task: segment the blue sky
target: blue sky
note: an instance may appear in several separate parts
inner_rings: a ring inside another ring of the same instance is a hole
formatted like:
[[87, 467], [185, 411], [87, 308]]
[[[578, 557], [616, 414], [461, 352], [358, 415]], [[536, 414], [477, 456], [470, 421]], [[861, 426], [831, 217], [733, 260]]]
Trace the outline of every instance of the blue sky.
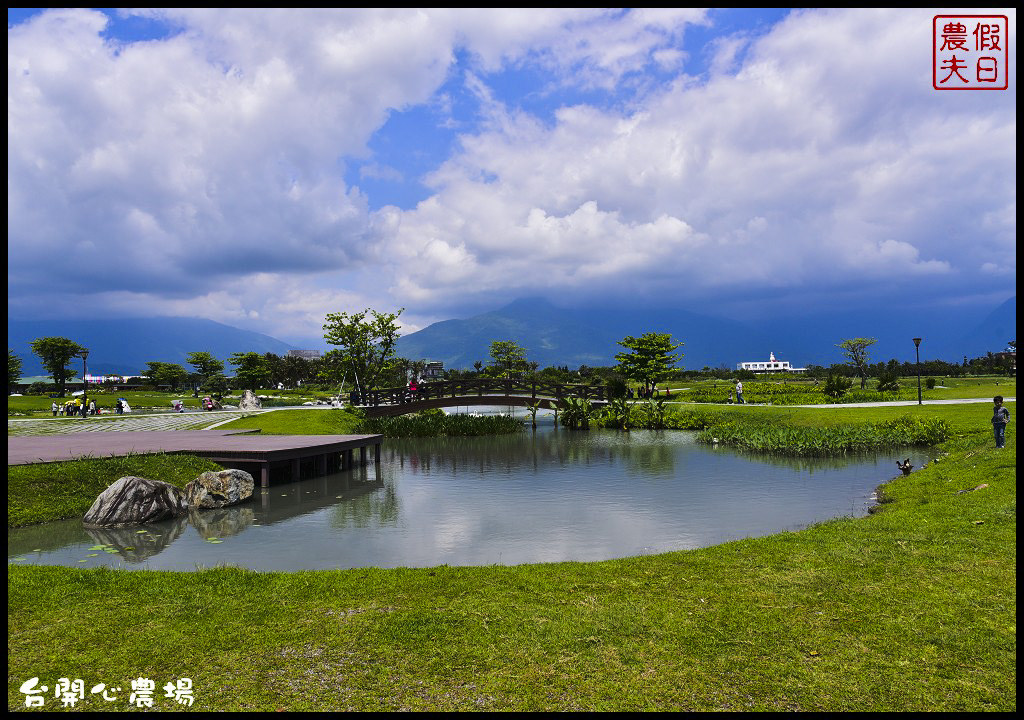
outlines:
[[[1015, 83], [1007, 91], [943, 92], [931, 88], [932, 10], [433, 10], [9, 9], [8, 297], [10, 318], [182, 315], [205, 317], [301, 343], [317, 336], [327, 312], [405, 308], [406, 333], [443, 318], [474, 314], [523, 296], [544, 296], [560, 304], [660, 304], [748, 319], [784, 313], [914, 306], [931, 313], [949, 306], [991, 308], [1015, 293]], [[1015, 68], [1015, 12], [1010, 10], [1010, 67]]]

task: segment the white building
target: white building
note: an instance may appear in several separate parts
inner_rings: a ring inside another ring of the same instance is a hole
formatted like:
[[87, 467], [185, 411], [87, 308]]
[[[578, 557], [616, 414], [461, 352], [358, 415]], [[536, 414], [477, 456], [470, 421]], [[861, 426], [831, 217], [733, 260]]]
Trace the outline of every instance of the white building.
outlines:
[[773, 352], [771, 352], [768, 361], [762, 361], [742, 362], [737, 365], [737, 369], [744, 370], [748, 370], [756, 373], [789, 372], [801, 373], [806, 371], [806, 368], [800, 368], [792, 367], [790, 361], [785, 361], [777, 360]]
[[434, 361], [432, 362], [427, 362], [421, 377], [424, 379], [442, 379], [444, 375], [444, 371], [443, 362]]

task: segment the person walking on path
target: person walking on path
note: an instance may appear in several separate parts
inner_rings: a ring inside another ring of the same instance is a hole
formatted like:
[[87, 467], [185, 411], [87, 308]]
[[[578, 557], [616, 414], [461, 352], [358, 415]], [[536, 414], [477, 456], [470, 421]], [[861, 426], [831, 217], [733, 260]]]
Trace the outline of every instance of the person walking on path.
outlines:
[[57, 417], [58, 413], [58, 407], [55, 401], [54, 400], [51, 404], [51, 409], [53, 417]]
[[738, 381], [736, 387], [736, 401], [739, 405], [745, 403], [745, 400], [743, 398], [743, 385], [741, 381]]
[[991, 421], [993, 426], [995, 440], [997, 449], [1003, 449], [1005, 446], [1005, 429], [1010, 417], [1010, 413], [1003, 405], [1003, 396], [996, 396], [993, 398], [994, 404], [993, 416]]

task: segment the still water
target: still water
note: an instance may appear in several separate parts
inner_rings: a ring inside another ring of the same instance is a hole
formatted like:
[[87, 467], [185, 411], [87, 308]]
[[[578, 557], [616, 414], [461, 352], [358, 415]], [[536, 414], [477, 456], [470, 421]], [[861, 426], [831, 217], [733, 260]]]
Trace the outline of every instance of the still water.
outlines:
[[[205, 511], [143, 527], [86, 530], [78, 519], [8, 531], [8, 562], [93, 567], [101, 565], [134, 569], [186, 570], [227, 564], [261, 570], [537, 563], [568, 560], [589, 561], [701, 547], [736, 539], [792, 530], [834, 517], [866, 515], [875, 487], [897, 474], [894, 454], [827, 459], [791, 459], [752, 455], [698, 444], [691, 433], [676, 431], [572, 431], [550, 427], [505, 436], [389, 440], [383, 448], [381, 462], [325, 477], [270, 487], [239, 507]], [[925, 451], [903, 451], [919, 467]]]

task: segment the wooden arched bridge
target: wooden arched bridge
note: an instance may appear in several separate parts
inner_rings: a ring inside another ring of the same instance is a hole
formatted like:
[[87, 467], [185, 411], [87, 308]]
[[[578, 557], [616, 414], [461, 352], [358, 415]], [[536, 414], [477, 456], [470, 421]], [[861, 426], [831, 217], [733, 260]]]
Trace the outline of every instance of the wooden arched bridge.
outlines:
[[561, 409], [568, 398], [584, 399], [597, 406], [607, 402], [606, 387], [580, 384], [566, 384], [529, 380], [494, 378], [471, 379], [443, 381], [416, 384], [415, 389], [407, 386], [369, 391], [351, 396], [352, 403], [363, 408], [368, 417], [396, 416], [435, 408], [490, 405], [530, 407], [536, 405], [546, 409]]

